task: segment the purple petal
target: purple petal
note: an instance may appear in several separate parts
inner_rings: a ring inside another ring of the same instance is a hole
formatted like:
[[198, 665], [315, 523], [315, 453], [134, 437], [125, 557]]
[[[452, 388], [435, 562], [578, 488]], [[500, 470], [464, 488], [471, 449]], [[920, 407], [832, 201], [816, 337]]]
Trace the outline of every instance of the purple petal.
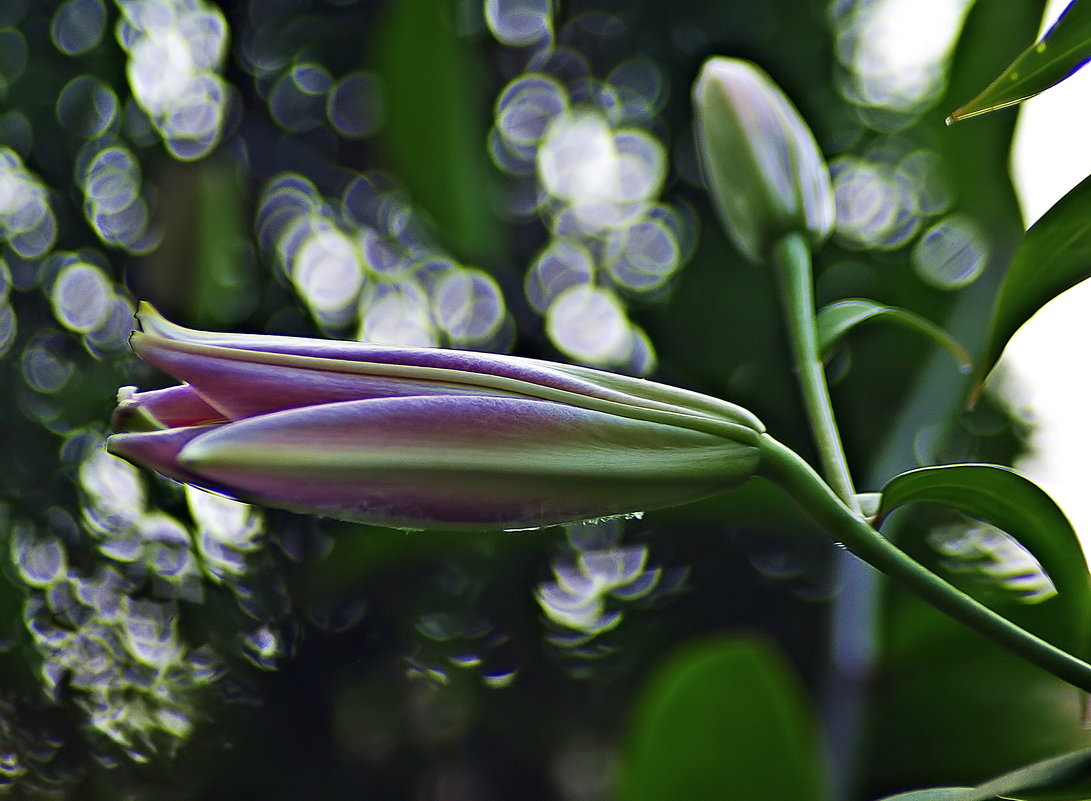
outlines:
[[[469, 393], [482, 394], [483, 389], [434, 381], [423, 381], [307, 367], [289, 367], [260, 361], [261, 353], [224, 349], [214, 346], [181, 344], [137, 333], [132, 339], [133, 346], [140, 357], [172, 376], [189, 383], [199, 395], [229, 420], [239, 420], [277, 411], [342, 401], [401, 396]], [[336, 368], [339, 362], [329, 362], [329, 366]]]
[[157, 422], [166, 427], [181, 427], [220, 422], [224, 420], [223, 415], [203, 400], [193, 387], [188, 385], [180, 385], [158, 390], [136, 393], [123, 400], [117, 411], [114, 427], [119, 430], [124, 429], [123, 419], [138, 409], [149, 415]]
[[[223, 392], [226, 366], [221, 365], [214, 380], [204, 378], [200, 361], [218, 352], [226, 362], [234, 352], [239, 361], [232, 364], [271, 362], [263, 354], [307, 357], [314, 360], [330, 360], [323, 364], [313, 361], [309, 368], [281, 365], [275, 369], [282, 376], [301, 369], [340, 374], [349, 373], [368, 379], [363, 383], [344, 382], [327, 400], [448, 393], [454, 391], [508, 395], [529, 393], [483, 386], [481, 376], [491, 376], [629, 405], [732, 421], [760, 432], [765, 428], [755, 416], [741, 407], [715, 398], [653, 382], [587, 368], [513, 356], [444, 349], [387, 347], [358, 342], [247, 334], [225, 334], [191, 330], [166, 321], [145, 303], [137, 313], [146, 335], [132, 338], [139, 354], [174, 377], [197, 386], [203, 396], [220, 409], [246, 407], [248, 411], [228, 414], [234, 420], [259, 412], [249, 407], [254, 398], [218, 398], [210, 394]], [[378, 375], [366, 375], [368, 364], [398, 367], [437, 369], [465, 375], [465, 381], [416, 381], [399, 376], [382, 380]], [[295, 402], [266, 407], [260, 411], [298, 407], [304, 403]], [[308, 391], [313, 391], [329, 379], [317, 376]], [[359, 395], [348, 394], [351, 386], [359, 389]], [[236, 396], [250, 393], [238, 389]]]
[[190, 441], [177, 456], [177, 464], [198, 477], [200, 485], [261, 503], [379, 524], [416, 528], [528, 528], [625, 513], [685, 502], [710, 495], [748, 478], [758, 461], [756, 448], [702, 432], [543, 401], [487, 396], [434, 396], [353, 401], [284, 411], [212, 428]]
[[215, 429], [217, 426], [194, 426], [190, 427], [147, 432], [115, 434], [107, 438], [106, 447], [110, 453], [140, 466], [148, 467], [162, 474], [179, 481], [203, 486], [201, 477], [183, 467], [178, 460], [178, 456], [182, 449], [194, 439]]

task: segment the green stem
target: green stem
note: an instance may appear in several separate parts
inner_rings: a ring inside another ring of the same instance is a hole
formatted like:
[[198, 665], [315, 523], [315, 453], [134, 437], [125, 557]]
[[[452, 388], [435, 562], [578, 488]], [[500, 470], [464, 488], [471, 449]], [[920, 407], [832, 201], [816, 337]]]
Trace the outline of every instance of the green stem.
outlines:
[[805, 408], [819, 453], [822, 469], [828, 482], [847, 507], [860, 514], [855, 491], [834, 415], [817, 342], [810, 245], [801, 234], [793, 233], [782, 238], [775, 244], [771, 256], [776, 270], [781, 297], [784, 308], [793, 358], [797, 371]]
[[760, 447], [763, 455], [761, 473], [784, 489], [823, 529], [864, 561], [897, 581], [945, 613], [1072, 685], [1091, 693], [1091, 666], [1030, 633], [966, 595], [911, 558], [884, 537], [844, 503], [801, 457], [769, 436], [763, 435]]

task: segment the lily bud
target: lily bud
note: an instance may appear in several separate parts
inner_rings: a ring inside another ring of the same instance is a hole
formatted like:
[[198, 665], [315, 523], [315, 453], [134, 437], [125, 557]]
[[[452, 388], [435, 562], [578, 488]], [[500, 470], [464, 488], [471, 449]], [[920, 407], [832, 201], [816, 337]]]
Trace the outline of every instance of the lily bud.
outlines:
[[162, 390], [121, 392], [113, 425], [122, 431], [107, 440], [109, 452], [181, 481], [265, 505], [396, 527], [460, 529], [531, 528], [629, 513], [684, 503], [714, 494], [753, 476], [759, 460], [758, 441], [765, 427], [750, 412], [721, 400], [653, 382], [585, 368], [511, 356], [436, 349], [401, 348], [317, 339], [199, 332], [172, 325], [143, 303], [131, 343], [138, 356], [185, 383]]
[[835, 210], [828, 169], [810, 129], [784, 94], [766, 73], [747, 61], [717, 57], [707, 60], [693, 89], [697, 140], [706, 184], [724, 226], [738, 248], [755, 263], [766, 260], [774, 244], [787, 233], [802, 233], [814, 247], [828, 236], [834, 223]]

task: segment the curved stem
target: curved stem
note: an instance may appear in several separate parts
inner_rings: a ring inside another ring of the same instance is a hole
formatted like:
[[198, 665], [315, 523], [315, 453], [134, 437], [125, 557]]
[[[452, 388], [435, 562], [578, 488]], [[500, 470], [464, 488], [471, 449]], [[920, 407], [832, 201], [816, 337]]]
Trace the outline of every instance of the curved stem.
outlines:
[[781, 238], [773, 248], [772, 260], [776, 270], [795, 365], [807, 415], [819, 453], [823, 472], [828, 482], [846, 506], [860, 514], [855, 491], [832, 408], [823, 366], [818, 349], [816, 332], [812, 269], [810, 247], [802, 235], [794, 233]]
[[764, 434], [760, 445], [762, 453], [761, 474], [778, 484], [827, 532], [864, 561], [901, 583], [917, 595], [945, 613], [1072, 685], [1091, 693], [1091, 666], [1023, 629], [969, 597], [911, 558], [884, 537], [837, 497], [831, 489], [801, 457], [769, 436]]

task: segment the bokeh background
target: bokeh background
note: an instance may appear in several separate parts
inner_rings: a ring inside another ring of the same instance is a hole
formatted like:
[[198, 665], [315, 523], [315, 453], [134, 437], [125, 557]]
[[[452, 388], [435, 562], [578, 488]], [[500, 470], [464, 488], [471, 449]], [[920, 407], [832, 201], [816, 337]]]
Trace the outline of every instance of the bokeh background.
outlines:
[[[717, 634], [756, 644], [799, 691], [800, 723], [821, 746], [825, 786], [839, 798], [866, 798], [926, 784], [965, 784], [1087, 741], [1075, 693], [881, 582], [842, 552], [761, 481], [704, 503], [627, 520], [525, 533], [409, 534], [252, 508], [144, 473], [102, 451], [118, 387], [167, 384], [126, 350], [135, 302], [144, 298], [187, 326], [511, 352], [645, 375], [729, 399], [755, 411], [781, 441], [812, 454], [768, 273], [738, 255], [718, 228], [702, 186], [693, 143], [689, 86], [708, 55], [751, 58], [776, 78], [807, 119], [831, 164], [838, 210], [837, 233], [816, 258], [819, 302], [862, 296], [909, 308], [946, 326], [971, 350], [980, 344], [990, 300], [1024, 230], [1008, 171], [1014, 116], [1002, 113], [947, 129], [943, 117], [983, 86], [1036, 35], [1044, 4], [1031, 0], [832, 0], [627, 0], [63, 0], [5, 0], [0, 9], [0, 531], [0, 792], [14, 798], [636, 800], [626, 760], [650, 679], [676, 651]], [[866, 326], [833, 354], [828, 369], [853, 471], [866, 490], [920, 463], [1016, 460], [1030, 428], [996, 385], [972, 413], [962, 409], [967, 380], [947, 354], [907, 331]], [[1047, 634], [1050, 580], [1004, 533], [932, 509], [893, 521], [915, 555]], [[759, 771], [784, 770], [772, 753]]]

